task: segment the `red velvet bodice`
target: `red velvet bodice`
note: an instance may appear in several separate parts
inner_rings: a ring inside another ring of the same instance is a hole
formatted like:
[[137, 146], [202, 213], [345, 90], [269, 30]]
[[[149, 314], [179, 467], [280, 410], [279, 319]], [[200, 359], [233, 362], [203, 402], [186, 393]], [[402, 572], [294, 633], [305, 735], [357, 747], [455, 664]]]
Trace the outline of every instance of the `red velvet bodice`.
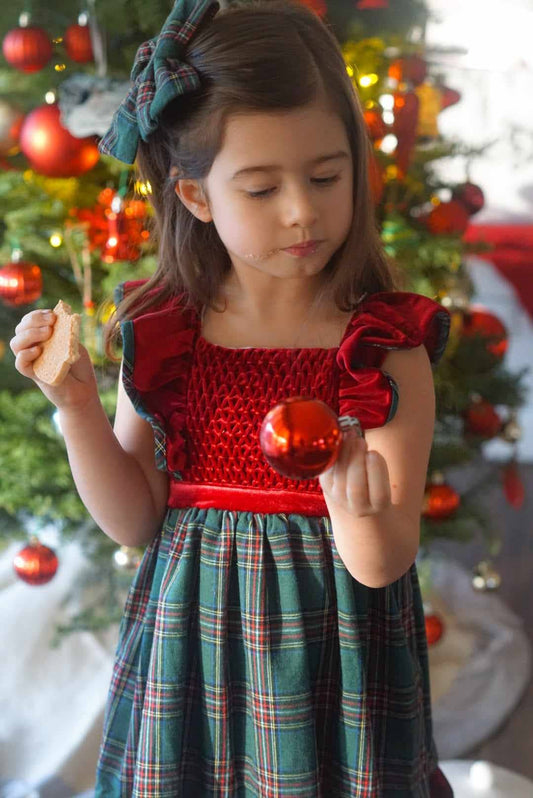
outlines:
[[388, 349], [412, 348], [425, 343], [433, 363], [441, 356], [447, 339], [449, 315], [440, 305], [424, 297], [405, 293], [380, 293], [363, 300], [349, 322], [339, 347], [327, 349], [313, 348], [287, 349], [231, 349], [211, 344], [201, 336], [199, 315], [180, 298], [155, 306], [133, 320], [121, 323], [124, 343], [124, 385], [138, 412], [152, 424], [156, 439], [157, 466], [168, 470], [171, 477], [170, 506], [206, 506], [260, 512], [300, 512], [313, 515], [328, 514], [318, 480], [294, 480], [281, 476], [268, 465], [259, 447], [259, 430], [265, 414], [277, 403], [291, 396], [310, 396], [324, 401], [340, 415], [355, 415], [366, 430], [384, 425], [394, 414], [398, 397], [394, 381], [379, 369]]

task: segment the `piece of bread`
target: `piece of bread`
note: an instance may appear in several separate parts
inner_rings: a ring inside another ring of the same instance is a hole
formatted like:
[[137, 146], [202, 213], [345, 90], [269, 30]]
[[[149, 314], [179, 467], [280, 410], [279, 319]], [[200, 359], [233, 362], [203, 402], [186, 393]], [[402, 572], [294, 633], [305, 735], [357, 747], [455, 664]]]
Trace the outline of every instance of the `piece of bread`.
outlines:
[[33, 364], [34, 373], [37, 379], [52, 386], [59, 386], [67, 375], [71, 365], [79, 359], [79, 340], [81, 317], [77, 312], [73, 314], [69, 305], [60, 299], [53, 311], [56, 315], [56, 320], [51, 337], [44, 343], [42, 352]]

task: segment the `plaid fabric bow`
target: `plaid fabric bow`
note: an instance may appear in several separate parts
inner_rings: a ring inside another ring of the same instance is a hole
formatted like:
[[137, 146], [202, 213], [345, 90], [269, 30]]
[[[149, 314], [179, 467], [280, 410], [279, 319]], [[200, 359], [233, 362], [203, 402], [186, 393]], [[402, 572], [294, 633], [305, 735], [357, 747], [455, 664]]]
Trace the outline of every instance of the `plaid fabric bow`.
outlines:
[[159, 35], [141, 45], [137, 52], [131, 74], [132, 85], [128, 94], [115, 113], [111, 126], [99, 143], [100, 151], [130, 165], [135, 160], [139, 139], [145, 141], [157, 128], [159, 115], [170, 102], [177, 97], [196, 90], [200, 87], [200, 79], [196, 69], [180, 60], [187, 44], [191, 41], [205, 17], [212, 17], [217, 11], [220, 5], [212, 0], [177, 0]]

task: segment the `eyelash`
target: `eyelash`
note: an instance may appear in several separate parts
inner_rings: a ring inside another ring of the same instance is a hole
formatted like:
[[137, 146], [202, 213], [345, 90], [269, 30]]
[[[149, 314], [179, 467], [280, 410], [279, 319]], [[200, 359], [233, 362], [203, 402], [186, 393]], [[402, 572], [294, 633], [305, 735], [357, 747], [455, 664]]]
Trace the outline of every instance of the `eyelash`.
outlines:
[[[320, 187], [326, 187], [331, 185], [335, 183], [340, 179], [340, 175], [336, 175], [326, 178], [315, 178], [311, 181]], [[271, 189], [267, 189], [257, 192], [245, 192], [251, 199], [263, 199], [269, 196], [276, 189], [272, 188]]]

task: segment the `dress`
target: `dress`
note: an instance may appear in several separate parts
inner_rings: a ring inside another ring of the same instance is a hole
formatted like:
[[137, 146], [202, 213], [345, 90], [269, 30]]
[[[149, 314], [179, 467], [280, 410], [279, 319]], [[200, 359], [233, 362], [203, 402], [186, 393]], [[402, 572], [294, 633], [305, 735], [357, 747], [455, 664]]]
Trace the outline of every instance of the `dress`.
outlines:
[[347, 327], [340, 346], [334, 349], [230, 349], [209, 343], [202, 337], [198, 314], [178, 297], [149, 309], [134, 320], [122, 323], [124, 346], [123, 383], [138, 412], [154, 426], [157, 465], [170, 473], [169, 506], [161, 532], [148, 547], [130, 590], [121, 626], [98, 769], [96, 798], [353, 798], [429, 798], [429, 776], [437, 767], [431, 728], [428, 668], [423, 611], [415, 567], [389, 587], [370, 589], [355, 581], [338, 555], [318, 480], [290, 480], [269, 468], [259, 448], [258, 431], [265, 413], [287, 396], [305, 395], [324, 400], [340, 415], [356, 415], [364, 428], [380, 427], [394, 415], [398, 398], [394, 381], [379, 368], [388, 350], [426, 346], [433, 363], [442, 355], [448, 335], [449, 315], [438, 304], [422, 296], [401, 292], [373, 294], [362, 300]]

